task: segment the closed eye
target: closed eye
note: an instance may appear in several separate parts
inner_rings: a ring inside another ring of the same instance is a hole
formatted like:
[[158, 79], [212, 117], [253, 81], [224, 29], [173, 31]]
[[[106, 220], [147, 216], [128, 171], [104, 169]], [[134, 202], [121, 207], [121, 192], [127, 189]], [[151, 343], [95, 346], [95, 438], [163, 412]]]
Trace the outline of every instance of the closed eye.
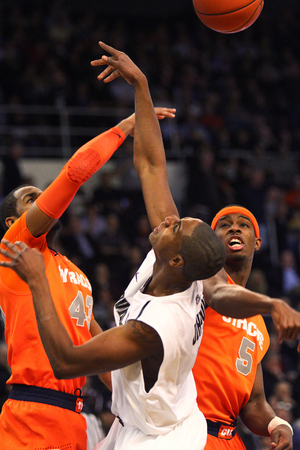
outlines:
[[181, 227], [181, 219], [173, 228], [173, 233], [175, 233], [179, 231]]

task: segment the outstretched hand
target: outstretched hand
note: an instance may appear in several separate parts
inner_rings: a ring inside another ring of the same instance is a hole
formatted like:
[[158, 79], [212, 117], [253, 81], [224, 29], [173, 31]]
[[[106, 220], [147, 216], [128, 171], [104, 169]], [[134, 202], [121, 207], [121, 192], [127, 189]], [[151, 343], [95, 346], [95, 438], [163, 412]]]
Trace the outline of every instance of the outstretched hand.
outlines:
[[[99, 45], [102, 49], [111, 54], [111, 56], [104, 55], [98, 60], [91, 61], [91, 66], [98, 66], [107, 65], [108, 67], [99, 74], [97, 78], [105, 83], [108, 83], [121, 76], [131, 85], [137, 84], [142, 80], [148, 82], [145, 76], [142, 72], [130, 58], [124, 53], [100, 41]], [[175, 108], [160, 107], [156, 107], [155, 112], [158, 119], [162, 121], [165, 117], [174, 118], [176, 110]], [[135, 114], [129, 117], [133, 124], [132, 127], [131, 136], [134, 136]]]
[[[300, 313], [289, 306], [285, 301], [278, 299], [274, 304], [273, 309], [271, 313], [272, 319], [278, 333], [278, 341], [281, 343], [284, 339], [289, 340], [296, 340], [300, 332]], [[299, 341], [297, 350], [300, 352], [300, 341]]]
[[104, 55], [98, 60], [91, 61], [91, 65], [94, 66], [109, 65], [106, 69], [98, 75], [98, 79], [104, 81], [102, 82], [109, 83], [121, 75], [129, 84], [134, 86], [140, 79], [147, 79], [143, 73], [125, 53], [117, 50], [101, 41], [100, 40], [99, 44], [102, 49], [111, 54], [111, 56]]
[[[167, 117], [170, 118], [174, 118], [175, 116], [176, 110], [175, 108], [159, 107], [155, 107], [155, 112], [158, 119], [161, 120]], [[133, 138], [134, 134], [135, 122], [135, 114], [134, 112], [131, 116], [124, 120], [129, 120], [132, 124], [130, 134]]]
[[10, 268], [14, 270], [18, 274], [21, 279], [27, 283], [29, 283], [35, 279], [37, 279], [45, 274], [45, 267], [44, 258], [42, 254], [36, 249], [32, 249], [23, 242], [22, 241], [18, 241], [14, 244], [9, 241], [5, 239], [2, 239], [2, 243], [5, 244], [8, 250], [0, 248], [0, 253], [9, 260], [0, 260], [0, 266]]

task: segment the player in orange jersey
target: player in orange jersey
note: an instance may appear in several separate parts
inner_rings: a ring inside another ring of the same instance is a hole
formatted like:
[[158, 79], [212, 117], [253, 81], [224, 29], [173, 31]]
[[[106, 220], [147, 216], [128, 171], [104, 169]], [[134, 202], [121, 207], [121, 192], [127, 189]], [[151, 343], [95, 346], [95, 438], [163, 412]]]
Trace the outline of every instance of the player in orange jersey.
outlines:
[[[8, 362], [13, 373], [8, 381], [12, 388], [9, 398], [4, 404], [0, 417], [0, 450], [24, 449], [33, 450], [38, 449], [83, 450], [87, 449], [86, 420], [81, 416], [82, 402], [80, 391], [85, 382], [84, 376], [69, 380], [56, 380], [40, 339], [30, 293], [28, 286], [12, 271], [0, 267], [0, 310], [5, 322], [5, 338], [8, 348]], [[38, 249], [44, 255], [52, 296], [60, 318], [67, 330], [75, 345], [82, 344], [102, 331], [93, 317], [92, 309], [93, 305], [91, 286], [85, 274], [69, 260], [55, 250], [54, 237], [58, 228], [57, 220], [66, 209], [81, 185], [106, 162], [122, 143], [127, 135], [133, 132], [135, 118], [134, 114], [114, 127], [85, 144], [72, 156], [58, 176], [44, 192], [34, 186], [22, 186], [11, 192], [3, 201], [0, 207], [0, 214], [3, 226], [7, 230], [4, 237], [13, 242], [21, 239], [30, 247]], [[170, 109], [158, 108], [159, 117], [174, 116]], [[110, 382], [104, 375], [103, 381]]]
[[[271, 436], [273, 449], [292, 449], [292, 431], [285, 423], [272, 432], [268, 424], [277, 422], [273, 420], [275, 413], [265, 399], [261, 361], [269, 346], [270, 341], [263, 318], [259, 315], [239, 320], [220, 315], [208, 306], [206, 310], [205, 317], [203, 338], [193, 370], [197, 391], [197, 403], [206, 418], [208, 426], [208, 437], [205, 449], [210, 450], [222, 449], [238, 450], [245, 449], [243, 442], [235, 430], [238, 415], [253, 433], [262, 436]], [[242, 207], [234, 205], [224, 208], [215, 216], [211, 225], [224, 245], [226, 252], [226, 261], [222, 275], [229, 285], [237, 285], [245, 287], [250, 274], [254, 254], [261, 246], [258, 223], [250, 211]], [[204, 282], [204, 296], [209, 302], [218, 279], [218, 275]]]

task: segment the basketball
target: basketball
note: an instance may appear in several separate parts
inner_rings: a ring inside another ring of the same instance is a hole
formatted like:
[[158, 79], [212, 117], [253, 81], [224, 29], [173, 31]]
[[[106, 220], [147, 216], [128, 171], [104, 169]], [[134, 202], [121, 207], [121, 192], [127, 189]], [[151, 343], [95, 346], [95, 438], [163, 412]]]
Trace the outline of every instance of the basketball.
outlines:
[[264, 6], [264, 0], [193, 0], [193, 6], [198, 17], [204, 25], [213, 30], [218, 32], [227, 34], [239, 32], [245, 30], [253, 24], [259, 16]]

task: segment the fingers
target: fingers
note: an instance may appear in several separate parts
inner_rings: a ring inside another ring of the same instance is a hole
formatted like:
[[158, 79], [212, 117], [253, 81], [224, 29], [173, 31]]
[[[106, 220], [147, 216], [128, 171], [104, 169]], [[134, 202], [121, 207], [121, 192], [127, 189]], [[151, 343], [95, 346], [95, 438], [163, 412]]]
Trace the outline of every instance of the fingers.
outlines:
[[280, 345], [283, 341], [283, 332], [284, 331], [280, 330], [278, 336], [278, 342]]
[[4, 256], [11, 259], [12, 260], [16, 261], [20, 255], [22, 251], [29, 247], [23, 242], [21, 241], [16, 241], [14, 244], [9, 241], [6, 239], [2, 239], [2, 243], [6, 245], [7, 246], [9, 250], [4, 249], [0, 247], [0, 253]]
[[112, 58], [110, 58], [105, 55], [103, 55], [101, 59], [92, 61], [89, 63], [93, 66], [109, 65], [108, 66], [105, 70], [98, 75], [98, 80], [103, 80], [104, 84], [112, 81], [118, 77], [120, 76], [120, 75], [119, 71], [115, 68], [113, 63], [117, 61]]
[[[108, 45], [101, 41], [100, 40], [99, 45], [103, 50], [104, 50], [111, 54], [112, 56], [116, 56], [121, 52]], [[93, 65], [94, 66], [107, 64], [107, 59], [108, 57], [104, 55], [102, 57], [101, 59], [91, 61], [91, 65]], [[104, 56], [104, 59], [103, 57]]]
[[0, 265], [6, 267], [7, 267], [11, 264], [13, 258], [13, 254], [9, 251], [2, 248], [0, 248], [0, 254], [11, 260], [11, 261], [0, 261]]
[[119, 53], [121, 53], [118, 50], [106, 44], [102, 41], [98, 41], [100, 42], [98, 43], [101, 48], [108, 52], [112, 55], [114, 56], [118, 54]]
[[104, 71], [99, 74], [97, 78], [100, 80], [102, 80], [105, 82], [111, 81], [119, 76], [119, 72], [114, 67], [110, 66], [108, 66]]
[[291, 340], [296, 340], [299, 334], [300, 330], [299, 325], [297, 325], [295, 324], [290, 327], [282, 328], [279, 329], [278, 336], [278, 342], [281, 343], [282, 343], [283, 340], [288, 340], [293, 341]]
[[165, 118], [166, 117], [170, 118], [174, 118], [175, 116], [176, 109], [174, 108], [159, 107], [155, 107], [155, 112], [158, 119], [161, 120]]
[[[110, 74], [112, 75], [110, 75], [104, 79], [103, 80], [104, 83], [108, 83], [112, 81], [120, 76], [120, 74], [118, 70], [115, 70], [115, 71]], [[100, 79], [99, 76], [98, 79]]]
[[20, 252], [21, 254], [19, 246], [16, 245], [16, 243], [14, 244], [9, 241], [5, 239], [2, 239], [2, 242], [10, 249], [13, 254], [13, 255], [17, 255], [19, 256]]
[[16, 241], [15, 244], [19, 246], [21, 249], [21, 250], [25, 250], [25, 249], [29, 248], [24, 242], [20, 241]]
[[[113, 57], [117, 57], [121, 52], [108, 45], [101, 41], [99, 41], [99, 46], [104, 50], [111, 54]], [[91, 61], [91, 65], [94, 66], [109, 64], [109, 60], [113, 59], [105, 55], [104, 54], [101, 58], [101, 59]]]
[[90, 64], [93, 66], [107, 65], [107, 61], [106, 60], [101, 58], [101, 59], [91, 61]]
[[1, 249], [1, 254], [12, 260], [16, 260], [20, 253], [20, 252], [19, 248], [15, 245], [13, 244], [9, 241], [5, 239], [2, 240], [2, 241], [9, 249], [10, 250]]

